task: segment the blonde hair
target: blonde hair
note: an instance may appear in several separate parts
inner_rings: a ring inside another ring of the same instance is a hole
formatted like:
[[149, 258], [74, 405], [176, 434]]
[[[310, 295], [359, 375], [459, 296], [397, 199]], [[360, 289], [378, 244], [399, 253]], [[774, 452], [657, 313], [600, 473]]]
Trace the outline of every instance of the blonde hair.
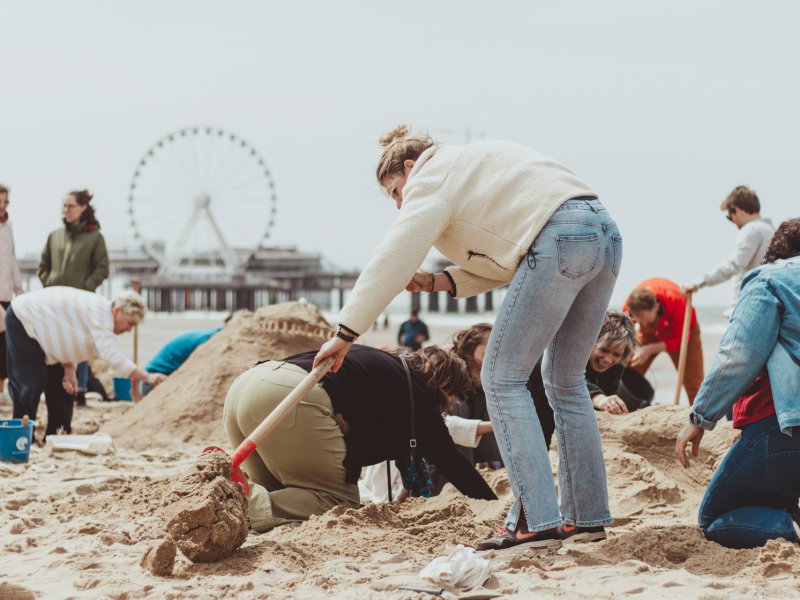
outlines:
[[435, 144], [432, 139], [427, 133], [410, 134], [409, 126], [399, 125], [381, 136], [379, 140], [380, 147], [384, 149], [376, 170], [376, 176], [379, 183], [392, 176], [403, 174], [404, 170], [403, 164], [407, 159], [416, 161], [423, 152]]
[[126, 291], [115, 298], [112, 303], [112, 307], [121, 307], [124, 315], [131, 316], [138, 316], [140, 320], [144, 319], [146, 308], [145, 302], [142, 296], [135, 292], [131, 291]]
[[620, 363], [625, 364], [629, 358], [639, 345], [636, 340], [634, 324], [630, 317], [625, 313], [612, 310], [608, 310], [605, 317], [596, 345], [611, 349], [619, 349], [622, 355]]

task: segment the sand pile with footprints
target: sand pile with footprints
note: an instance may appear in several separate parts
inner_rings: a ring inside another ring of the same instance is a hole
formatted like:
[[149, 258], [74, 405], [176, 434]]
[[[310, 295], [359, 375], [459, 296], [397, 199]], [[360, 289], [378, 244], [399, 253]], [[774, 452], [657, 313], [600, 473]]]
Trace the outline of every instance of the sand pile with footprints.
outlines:
[[[164, 502], [181, 474], [197, 462], [200, 451], [209, 443], [225, 444], [221, 428], [221, 408], [227, 386], [249, 363], [317, 347], [331, 331], [315, 308], [291, 303], [244, 315], [204, 346], [169, 380], [141, 403], [123, 412], [111, 403], [76, 412], [76, 419], [100, 422], [102, 431], [113, 431], [117, 453], [100, 456], [48, 452], [35, 447], [27, 465], [0, 463], [0, 550], [0, 597], [29, 598], [334, 598], [422, 599], [430, 596], [399, 589], [403, 586], [430, 586], [418, 578], [419, 570], [435, 557], [449, 553], [457, 543], [473, 544], [500, 526], [512, 496], [503, 470], [483, 473], [501, 500], [485, 501], [466, 499], [448, 485], [439, 497], [390, 505], [368, 505], [358, 510], [337, 508], [304, 523], [282, 527], [263, 534], [250, 533], [239, 548], [215, 563], [194, 563], [165, 541]], [[614, 524], [609, 530], [609, 539], [593, 545], [570, 544], [553, 553], [488, 553], [494, 571], [483, 592], [511, 597], [707, 599], [800, 597], [800, 546], [776, 540], [757, 550], [731, 550], [706, 541], [695, 526], [697, 508], [709, 478], [737, 435], [723, 424], [705, 436], [700, 456], [687, 471], [672, 456], [674, 434], [685, 421], [686, 409], [659, 405], [621, 418], [598, 414], [604, 446]]]

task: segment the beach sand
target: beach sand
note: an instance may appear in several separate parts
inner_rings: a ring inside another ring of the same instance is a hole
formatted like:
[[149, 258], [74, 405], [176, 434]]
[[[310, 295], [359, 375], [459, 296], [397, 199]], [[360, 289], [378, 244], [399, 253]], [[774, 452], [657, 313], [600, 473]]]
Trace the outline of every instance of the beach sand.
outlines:
[[[249, 536], [241, 548], [219, 562], [193, 564], [179, 552], [171, 576], [156, 576], [139, 564], [148, 547], [164, 537], [164, 500], [175, 479], [195, 462], [205, 445], [227, 446], [221, 424], [221, 409], [229, 382], [255, 361], [316, 347], [329, 330], [313, 308], [292, 304], [263, 309], [256, 315], [246, 315], [196, 351], [181, 369], [140, 403], [90, 401], [86, 409], [76, 409], [74, 422], [77, 432], [105, 431], [114, 436], [115, 453], [97, 456], [33, 447], [28, 464], [0, 463], [0, 549], [0, 600], [11, 598], [358, 598], [423, 599], [431, 595], [399, 590], [399, 586], [432, 586], [418, 578], [419, 570], [437, 556], [448, 554], [458, 543], [473, 544], [499, 528], [512, 496], [503, 470], [483, 473], [501, 500], [485, 501], [466, 499], [448, 485], [439, 497], [389, 505], [368, 505], [358, 510], [338, 508], [308, 521]], [[566, 544], [555, 553], [513, 552], [488, 553], [494, 574], [480, 591], [508, 597], [710, 599], [747, 598], [795, 598], [800, 596], [800, 546], [776, 540], [757, 550], [730, 550], [705, 540], [695, 526], [698, 505], [711, 475], [737, 434], [724, 424], [704, 437], [701, 455], [687, 471], [673, 457], [674, 434], [685, 421], [687, 409], [662, 404], [620, 418], [598, 413], [605, 454], [614, 522], [607, 540], [593, 545]], [[142, 363], [165, 341], [182, 330], [213, 325], [212, 321], [152, 318], [141, 329]], [[672, 402], [675, 369], [660, 357], [653, 369], [660, 397]], [[399, 323], [363, 336], [367, 343], [391, 343]], [[432, 324], [432, 341], [445, 343], [453, 327]], [[712, 356], [719, 339], [703, 336], [707, 356]], [[0, 416], [9, 416], [10, 408], [3, 406]], [[44, 404], [39, 416], [46, 419]]]

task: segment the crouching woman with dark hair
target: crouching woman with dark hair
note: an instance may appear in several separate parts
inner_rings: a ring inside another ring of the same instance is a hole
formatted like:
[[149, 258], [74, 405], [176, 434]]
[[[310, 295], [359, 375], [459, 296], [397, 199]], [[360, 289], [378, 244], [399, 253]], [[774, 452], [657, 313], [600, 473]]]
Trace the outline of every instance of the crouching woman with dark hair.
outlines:
[[792, 219], [780, 225], [771, 241], [762, 266], [752, 270], [744, 278], [739, 298], [711, 369], [702, 384], [685, 427], [678, 434], [675, 452], [683, 467], [689, 467], [688, 445], [692, 444], [692, 455], [696, 457], [705, 431], [711, 429], [734, 405], [734, 426], [742, 429], [742, 434], [723, 460], [708, 487], [700, 507], [699, 524], [707, 538], [728, 547], [743, 548], [762, 546], [770, 539], [781, 538], [800, 543], [798, 507], [800, 485], [800, 219]]
[[[353, 345], [339, 370], [324, 377], [242, 465], [251, 482], [249, 511], [252, 529], [264, 531], [289, 522], [305, 520], [338, 505], [355, 508], [360, 506], [357, 483], [362, 467], [389, 460], [408, 460], [411, 434], [411, 400], [406, 373], [399, 352], [391, 353], [365, 346]], [[413, 393], [413, 414], [417, 453], [436, 466], [459, 491], [473, 498], [496, 499], [495, 495], [477, 471], [458, 451], [448, 432], [443, 419], [450, 397], [465, 387], [470, 379], [467, 366], [460, 358], [436, 346], [401, 355], [409, 368]], [[277, 361], [260, 363], [239, 376], [228, 391], [223, 416], [227, 436], [232, 447], [238, 446], [310, 371], [316, 352], [308, 352]]]

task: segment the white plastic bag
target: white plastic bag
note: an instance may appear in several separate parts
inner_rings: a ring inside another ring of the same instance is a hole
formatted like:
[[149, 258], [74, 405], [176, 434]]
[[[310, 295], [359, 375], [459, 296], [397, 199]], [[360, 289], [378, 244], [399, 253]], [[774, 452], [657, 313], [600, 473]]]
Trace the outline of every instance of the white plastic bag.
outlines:
[[[369, 466], [364, 469], [363, 476], [358, 482], [360, 497], [362, 503], [372, 503], [376, 504], [389, 502], [388, 493], [388, 487], [386, 467], [386, 461]], [[391, 468], [392, 494], [392, 502], [399, 502], [406, 498], [407, 494], [402, 482], [402, 477], [396, 466], [394, 461], [390, 461]]]
[[66, 450], [74, 450], [89, 454], [107, 454], [112, 448], [112, 439], [110, 435], [103, 433], [96, 433], [92, 435], [48, 435], [46, 439], [46, 445], [51, 451]]
[[465, 591], [483, 584], [491, 575], [491, 566], [488, 560], [477, 555], [474, 549], [459, 544], [448, 557], [437, 557], [421, 570], [419, 575], [423, 579], [436, 583], [453, 587], [458, 591]]

